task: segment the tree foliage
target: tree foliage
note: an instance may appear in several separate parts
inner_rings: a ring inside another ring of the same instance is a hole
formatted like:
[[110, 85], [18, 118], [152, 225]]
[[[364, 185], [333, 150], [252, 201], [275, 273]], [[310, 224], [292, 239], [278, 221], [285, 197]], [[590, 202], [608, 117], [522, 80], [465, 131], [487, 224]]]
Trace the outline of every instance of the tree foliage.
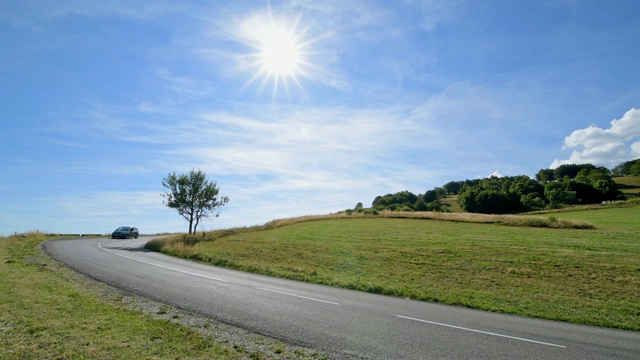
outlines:
[[465, 185], [470, 186], [477, 185], [480, 181], [480, 179], [475, 179], [471, 180], [467, 179], [468, 180], [460, 181], [451, 181], [446, 184], [442, 187], [447, 195], [458, 195], [462, 189]]
[[543, 190], [540, 184], [526, 176], [506, 177], [497, 178], [496, 176], [479, 181], [476, 185], [465, 185], [461, 191], [458, 198], [458, 202], [465, 211], [479, 213], [507, 213], [527, 210], [540, 204], [540, 198]]
[[570, 164], [561, 166], [555, 169], [542, 169], [536, 175], [536, 180], [523, 176], [482, 179], [478, 184], [471, 186], [464, 186], [459, 195], [458, 202], [465, 211], [484, 213], [509, 213], [539, 209], [547, 207], [554, 208], [577, 204], [591, 204], [614, 200], [622, 199], [623, 195], [618, 189], [616, 184], [611, 177], [611, 172], [603, 167], [597, 167], [591, 164]]
[[392, 205], [397, 206], [405, 205], [411, 206], [418, 200], [418, 196], [406, 190], [393, 194], [389, 194], [382, 196], [377, 196], [372, 203], [372, 206], [376, 208], [387, 208]]
[[[458, 203], [464, 211], [480, 213], [512, 213], [549, 208], [555, 208], [577, 204], [592, 204], [608, 201], [625, 199], [612, 177], [610, 169], [589, 164], [567, 164], [554, 169], [541, 169], [533, 179], [527, 176], [497, 177], [459, 181], [451, 181], [442, 186], [418, 195], [405, 191], [376, 197], [371, 206], [377, 210], [430, 211], [448, 211], [447, 205], [442, 203], [442, 198], [451, 195], [458, 195]], [[613, 173], [620, 175], [633, 175], [636, 168], [640, 176], [640, 159], [617, 165]]]
[[640, 158], [637, 159], [621, 163], [615, 167], [614, 167], [612, 171], [614, 175], [627, 176], [640, 176]]
[[555, 169], [541, 169], [536, 175], [536, 180], [541, 183], [545, 183], [553, 181], [558, 181], [565, 178], [572, 179], [577, 179], [581, 173], [587, 175], [592, 172], [595, 174], [600, 174], [607, 177], [611, 177], [611, 171], [604, 167], [597, 167], [591, 164], [566, 164], [560, 166]]
[[[226, 196], [218, 197], [219, 189], [214, 182], [208, 181], [204, 172], [192, 169], [188, 174], [183, 174], [177, 175], [174, 173], [169, 174], [162, 182], [167, 191], [161, 195], [166, 199], [163, 202], [166, 206], [177, 210], [179, 214], [189, 222], [189, 234], [195, 233], [201, 220], [208, 219], [218, 207], [224, 206], [229, 200]], [[216, 218], [220, 213], [215, 213]]]
[[439, 187], [426, 191], [425, 194], [419, 194], [417, 195], [407, 190], [391, 194], [387, 194], [383, 196], [377, 196], [372, 203], [372, 207], [377, 210], [408, 211], [446, 211], [446, 206], [440, 202], [440, 199], [446, 195], [445, 189]]

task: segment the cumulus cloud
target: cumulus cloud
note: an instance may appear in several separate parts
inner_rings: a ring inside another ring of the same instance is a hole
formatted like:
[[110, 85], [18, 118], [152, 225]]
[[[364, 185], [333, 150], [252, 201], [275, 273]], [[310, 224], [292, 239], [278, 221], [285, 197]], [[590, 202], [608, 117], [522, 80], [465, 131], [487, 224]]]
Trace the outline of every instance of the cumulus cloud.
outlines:
[[561, 165], [568, 164], [574, 164], [589, 163], [612, 167], [622, 162], [640, 157], [640, 109], [632, 108], [623, 115], [622, 118], [612, 120], [610, 128], [605, 129], [592, 125], [584, 129], [576, 130], [565, 138], [563, 149], [574, 149], [568, 160], [555, 160], [550, 167], [555, 168]]

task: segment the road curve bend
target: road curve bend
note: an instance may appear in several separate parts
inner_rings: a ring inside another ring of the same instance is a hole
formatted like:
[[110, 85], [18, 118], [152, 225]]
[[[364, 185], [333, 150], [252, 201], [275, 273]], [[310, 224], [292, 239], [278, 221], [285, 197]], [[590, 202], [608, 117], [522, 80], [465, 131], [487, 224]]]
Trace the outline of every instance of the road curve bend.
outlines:
[[50, 256], [78, 271], [102, 282], [236, 326], [293, 344], [317, 349], [339, 359], [610, 359], [640, 359], [640, 332], [623, 331], [512, 316], [360, 292], [265, 276], [209, 266], [148, 251], [143, 246], [151, 237], [143, 237], [138, 239], [118, 240], [103, 238], [63, 240], [49, 240], [42, 247]]

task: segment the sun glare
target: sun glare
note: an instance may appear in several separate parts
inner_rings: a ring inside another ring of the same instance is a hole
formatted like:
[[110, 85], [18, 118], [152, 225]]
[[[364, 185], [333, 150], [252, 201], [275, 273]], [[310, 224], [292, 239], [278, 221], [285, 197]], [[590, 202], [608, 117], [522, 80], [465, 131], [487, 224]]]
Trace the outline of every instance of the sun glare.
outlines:
[[298, 70], [301, 60], [301, 55], [297, 46], [295, 39], [291, 33], [279, 28], [271, 28], [264, 36], [260, 50], [261, 61], [265, 71], [271, 76], [284, 77], [290, 76], [294, 77]]
[[294, 83], [300, 91], [304, 91], [299, 80], [306, 75], [305, 70], [310, 64], [307, 59], [309, 52], [308, 47], [311, 41], [303, 41], [305, 31], [298, 28], [300, 18], [292, 20], [284, 18], [276, 21], [270, 11], [267, 16], [253, 17], [244, 23], [246, 34], [246, 44], [256, 50], [247, 55], [248, 67], [254, 70], [254, 76], [246, 83], [245, 87], [261, 79], [260, 91], [269, 83], [273, 83], [273, 97], [275, 98], [280, 88], [284, 88], [288, 97], [290, 93], [290, 84]]

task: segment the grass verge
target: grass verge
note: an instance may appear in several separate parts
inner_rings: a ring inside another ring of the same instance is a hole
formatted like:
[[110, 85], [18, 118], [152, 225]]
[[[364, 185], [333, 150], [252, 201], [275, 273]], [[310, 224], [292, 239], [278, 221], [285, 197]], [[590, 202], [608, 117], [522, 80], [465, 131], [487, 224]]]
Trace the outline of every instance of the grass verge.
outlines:
[[125, 358], [148, 359], [316, 359], [325, 357], [307, 349], [290, 347], [282, 343], [253, 334], [228, 336], [231, 331], [242, 332], [206, 319], [199, 319], [196, 328], [180, 324], [182, 320], [192, 315], [167, 306], [138, 299], [135, 306], [129, 299], [135, 296], [117, 290], [105, 291], [106, 287], [89, 280], [42, 254], [38, 245], [48, 237], [40, 233], [31, 233], [26, 235], [0, 238], [0, 359], [104, 359]]
[[550, 224], [586, 224], [590, 226], [504, 226], [505, 216], [496, 222], [489, 217], [470, 218], [466, 213], [443, 220], [432, 218], [404, 218], [338, 215], [280, 220], [259, 227], [221, 230], [200, 236], [177, 236], [150, 243], [151, 248], [173, 255], [226, 267], [359, 290], [519, 315], [640, 331], [640, 206], [559, 213], [545, 219]]

